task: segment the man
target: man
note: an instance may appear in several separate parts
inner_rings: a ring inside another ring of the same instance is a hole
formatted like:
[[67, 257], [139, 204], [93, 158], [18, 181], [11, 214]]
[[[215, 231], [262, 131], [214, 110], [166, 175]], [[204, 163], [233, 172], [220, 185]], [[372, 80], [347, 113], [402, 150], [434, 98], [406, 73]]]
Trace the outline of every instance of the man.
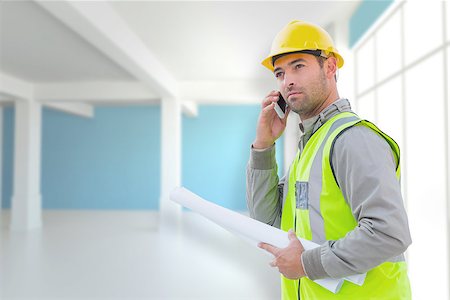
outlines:
[[[410, 299], [411, 295], [404, 254], [411, 241], [406, 213], [403, 204], [400, 187], [399, 148], [395, 142], [370, 122], [361, 120], [351, 110], [348, 100], [339, 98], [336, 82], [336, 72], [344, 63], [327, 32], [316, 25], [301, 21], [293, 21], [281, 30], [273, 42], [271, 54], [261, 63], [275, 74], [280, 91], [273, 91], [262, 101], [262, 107], [247, 169], [247, 202], [251, 216], [261, 221], [289, 232], [290, 244], [282, 249], [261, 242], [260, 247], [275, 255], [270, 266], [277, 267], [282, 275], [282, 299]], [[298, 146], [298, 153], [286, 175], [278, 180], [274, 144], [285, 129], [287, 116], [290, 111], [299, 114], [301, 121], [300, 128], [303, 133]], [[345, 280], [339, 292], [334, 294], [312, 281], [324, 278], [340, 278], [366, 272], [367, 276], [362, 287]], [[273, 108], [281, 93], [289, 106], [283, 119], [279, 118]], [[321, 244], [318, 248], [305, 251], [297, 236]]]

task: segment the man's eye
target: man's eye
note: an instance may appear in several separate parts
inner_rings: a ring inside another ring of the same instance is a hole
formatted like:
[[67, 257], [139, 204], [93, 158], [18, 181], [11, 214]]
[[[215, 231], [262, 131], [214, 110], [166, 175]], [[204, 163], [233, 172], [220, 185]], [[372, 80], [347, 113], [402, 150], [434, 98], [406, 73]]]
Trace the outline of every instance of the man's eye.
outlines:
[[296, 69], [299, 69], [305, 66], [302, 64], [298, 64], [296, 65], [295, 66]]
[[275, 72], [275, 77], [278, 78], [281, 76], [282, 76], [283, 72], [277, 72], [276, 74]]

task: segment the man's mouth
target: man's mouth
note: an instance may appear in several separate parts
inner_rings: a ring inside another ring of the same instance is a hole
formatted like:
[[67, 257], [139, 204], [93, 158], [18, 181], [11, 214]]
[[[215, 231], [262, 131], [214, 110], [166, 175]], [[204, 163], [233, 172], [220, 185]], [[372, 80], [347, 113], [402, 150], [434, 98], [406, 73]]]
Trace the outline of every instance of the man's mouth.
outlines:
[[288, 92], [287, 97], [288, 98], [293, 95], [298, 95], [302, 93], [298, 91], [290, 91], [292, 92]]

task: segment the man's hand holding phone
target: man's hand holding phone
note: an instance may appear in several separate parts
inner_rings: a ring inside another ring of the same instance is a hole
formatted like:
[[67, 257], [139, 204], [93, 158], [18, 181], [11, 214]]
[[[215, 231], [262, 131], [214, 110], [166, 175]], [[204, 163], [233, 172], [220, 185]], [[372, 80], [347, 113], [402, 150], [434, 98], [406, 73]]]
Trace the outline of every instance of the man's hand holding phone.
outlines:
[[262, 102], [262, 109], [259, 118], [257, 126], [256, 134], [256, 138], [253, 143], [253, 147], [257, 149], [262, 149], [270, 147], [274, 144], [275, 140], [279, 138], [283, 132], [285, 128], [288, 115], [290, 111], [289, 107], [286, 104], [283, 99], [278, 106], [277, 110], [282, 112], [283, 101], [285, 110], [283, 118], [282, 116], [283, 114], [278, 115], [277, 111], [276, 112], [275, 107], [280, 99], [281, 95], [279, 91], [272, 91], [266, 96]]

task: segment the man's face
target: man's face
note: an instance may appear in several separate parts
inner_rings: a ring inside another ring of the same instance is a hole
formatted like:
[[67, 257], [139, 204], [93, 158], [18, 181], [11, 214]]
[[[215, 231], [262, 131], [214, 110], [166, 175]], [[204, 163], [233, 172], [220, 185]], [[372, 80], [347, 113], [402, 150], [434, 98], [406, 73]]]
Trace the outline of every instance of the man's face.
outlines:
[[325, 65], [321, 67], [316, 57], [310, 54], [296, 53], [283, 56], [275, 61], [274, 69], [274, 73], [278, 83], [281, 94], [289, 105], [291, 110], [299, 114], [302, 119], [314, 116], [314, 111], [325, 102], [330, 93], [329, 83], [324, 69]]

